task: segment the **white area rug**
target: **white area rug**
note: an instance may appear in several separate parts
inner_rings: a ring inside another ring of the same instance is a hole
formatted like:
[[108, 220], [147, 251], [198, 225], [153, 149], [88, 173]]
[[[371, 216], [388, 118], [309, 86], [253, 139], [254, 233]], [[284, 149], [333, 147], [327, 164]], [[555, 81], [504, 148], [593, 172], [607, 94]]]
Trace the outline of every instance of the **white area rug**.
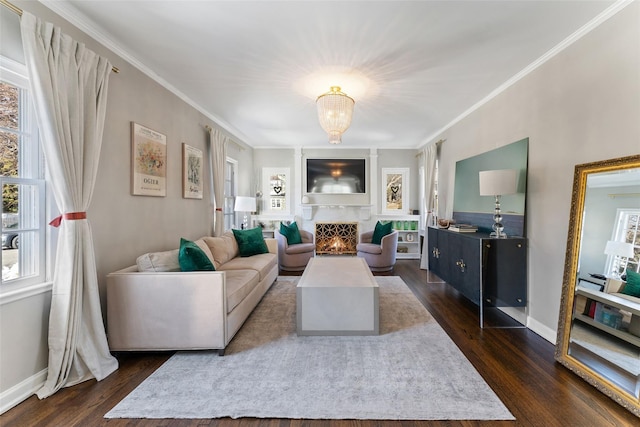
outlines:
[[107, 414], [105, 418], [206, 418], [239, 417], [316, 419], [459, 420], [514, 420], [512, 415], [456, 346], [399, 277], [376, 277], [380, 287], [380, 336], [297, 337], [295, 321], [295, 277], [279, 277], [231, 343], [223, 358], [212, 352], [185, 352], [177, 353]]

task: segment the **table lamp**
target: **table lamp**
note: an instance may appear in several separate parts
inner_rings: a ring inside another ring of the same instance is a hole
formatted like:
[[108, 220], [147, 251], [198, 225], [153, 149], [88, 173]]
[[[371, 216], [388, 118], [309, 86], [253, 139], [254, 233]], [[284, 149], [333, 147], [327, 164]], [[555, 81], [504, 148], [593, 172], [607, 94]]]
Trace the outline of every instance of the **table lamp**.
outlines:
[[235, 197], [234, 212], [244, 212], [243, 221], [241, 229], [248, 229], [248, 217], [247, 212], [256, 212], [256, 200], [254, 197], [240, 196]]
[[479, 190], [481, 196], [495, 196], [495, 210], [493, 215], [494, 223], [492, 227], [494, 231], [491, 233], [490, 237], [495, 238], [505, 238], [508, 236], [503, 231], [502, 219], [500, 205], [500, 198], [502, 195], [513, 194], [517, 192], [517, 171], [512, 169], [505, 170], [488, 170], [479, 172]]

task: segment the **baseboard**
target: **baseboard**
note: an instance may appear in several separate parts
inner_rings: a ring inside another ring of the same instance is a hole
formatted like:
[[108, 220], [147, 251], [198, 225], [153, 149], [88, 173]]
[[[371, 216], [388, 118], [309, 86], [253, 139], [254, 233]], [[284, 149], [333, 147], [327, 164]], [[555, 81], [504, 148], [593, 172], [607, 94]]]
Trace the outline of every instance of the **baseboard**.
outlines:
[[556, 331], [537, 321], [529, 316], [528, 318], [527, 327], [534, 332], [539, 335], [546, 340], [555, 345], [557, 337], [556, 335]]
[[48, 372], [46, 368], [26, 379], [0, 394], [0, 415], [14, 407], [34, 394], [37, 390], [43, 386], [46, 380]]

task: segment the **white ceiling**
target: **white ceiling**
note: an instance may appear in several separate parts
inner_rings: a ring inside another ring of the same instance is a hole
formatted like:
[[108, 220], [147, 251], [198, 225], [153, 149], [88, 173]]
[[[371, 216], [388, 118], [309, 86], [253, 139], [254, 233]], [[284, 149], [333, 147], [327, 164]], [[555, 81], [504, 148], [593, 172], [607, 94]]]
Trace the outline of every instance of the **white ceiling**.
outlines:
[[[60, 14], [195, 106], [240, 140], [254, 147], [328, 147], [327, 136], [318, 124], [314, 98], [336, 84], [356, 100], [353, 123], [343, 136], [342, 148], [418, 148], [443, 129], [545, 58], [579, 30], [579, 35], [594, 24], [587, 24], [612, 5], [613, 1], [292, 1], [85, 1], [42, 1], [45, 5]], [[342, 74], [326, 81], [306, 94], [305, 87], [328, 74]], [[348, 84], [355, 77], [356, 86]]]

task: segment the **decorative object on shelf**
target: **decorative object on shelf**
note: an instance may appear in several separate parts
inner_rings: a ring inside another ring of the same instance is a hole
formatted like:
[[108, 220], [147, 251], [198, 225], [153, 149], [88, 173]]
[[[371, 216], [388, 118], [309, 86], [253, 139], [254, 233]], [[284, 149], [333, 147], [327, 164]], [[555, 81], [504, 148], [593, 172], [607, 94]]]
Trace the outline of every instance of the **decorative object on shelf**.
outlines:
[[452, 231], [459, 232], [464, 232], [473, 233], [478, 231], [478, 227], [474, 225], [470, 224], [451, 224], [448, 229]]
[[449, 219], [438, 219], [437, 224], [438, 224], [438, 228], [447, 229], [452, 223], [456, 223], [455, 222]]
[[167, 172], [166, 136], [149, 128], [145, 127], [134, 122], [131, 122], [132, 146], [132, 169], [131, 174], [132, 194], [136, 195], [155, 196], [162, 197], [166, 196], [166, 170]]
[[241, 228], [243, 230], [248, 228], [248, 217], [247, 213], [251, 212], [255, 212], [256, 208], [256, 199], [253, 197], [237, 196], [235, 200], [234, 211], [237, 212], [244, 212], [243, 221]]
[[334, 144], [340, 144], [342, 135], [349, 127], [351, 123], [353, 110], [355, 102], [353, 99], [342, 92], [340, 86], [332, 86], [329, 92], [319, 96], [316, 101], [318, 116], [321, 127], [329, 134], [329, 143]]
[[499, 238], [506, 238], [507, 236], [503, 231], [502, 217], [500, 207], [500, 199], [502, 195], [513, 194], [517, 192], [517, 171], [514, 169], [506, 169], [502, 170], [479, 171], [479, 188], [481, 196], [495, 196], [495, 206], [493, 230], [490, 237]]
[[[617, 259], [613, 261], [615, 266], [621, 258], [630, 258], [634, 257], [634, 245], [631, 243], [611, 240], [607, 241], [604, 252], [607, 255], [612, 256]], [[612, 272], [613, 277], [620, 280], [622, 272], [620, 272], [618, 268], [616, 268], [616, 272]]]
[[406, 199], [409, 194], [409, 168], [382, 168], [382, 198], [384, 201], [382, 208], [382, 212], [388, 214], [402, 214], [407, 211], [406, 204]]
[[202, 199], [203, 197], [203, 154], [202, 150], [195, 148], [184, 143], [182, 144], [183, 164], [183, 198]]

